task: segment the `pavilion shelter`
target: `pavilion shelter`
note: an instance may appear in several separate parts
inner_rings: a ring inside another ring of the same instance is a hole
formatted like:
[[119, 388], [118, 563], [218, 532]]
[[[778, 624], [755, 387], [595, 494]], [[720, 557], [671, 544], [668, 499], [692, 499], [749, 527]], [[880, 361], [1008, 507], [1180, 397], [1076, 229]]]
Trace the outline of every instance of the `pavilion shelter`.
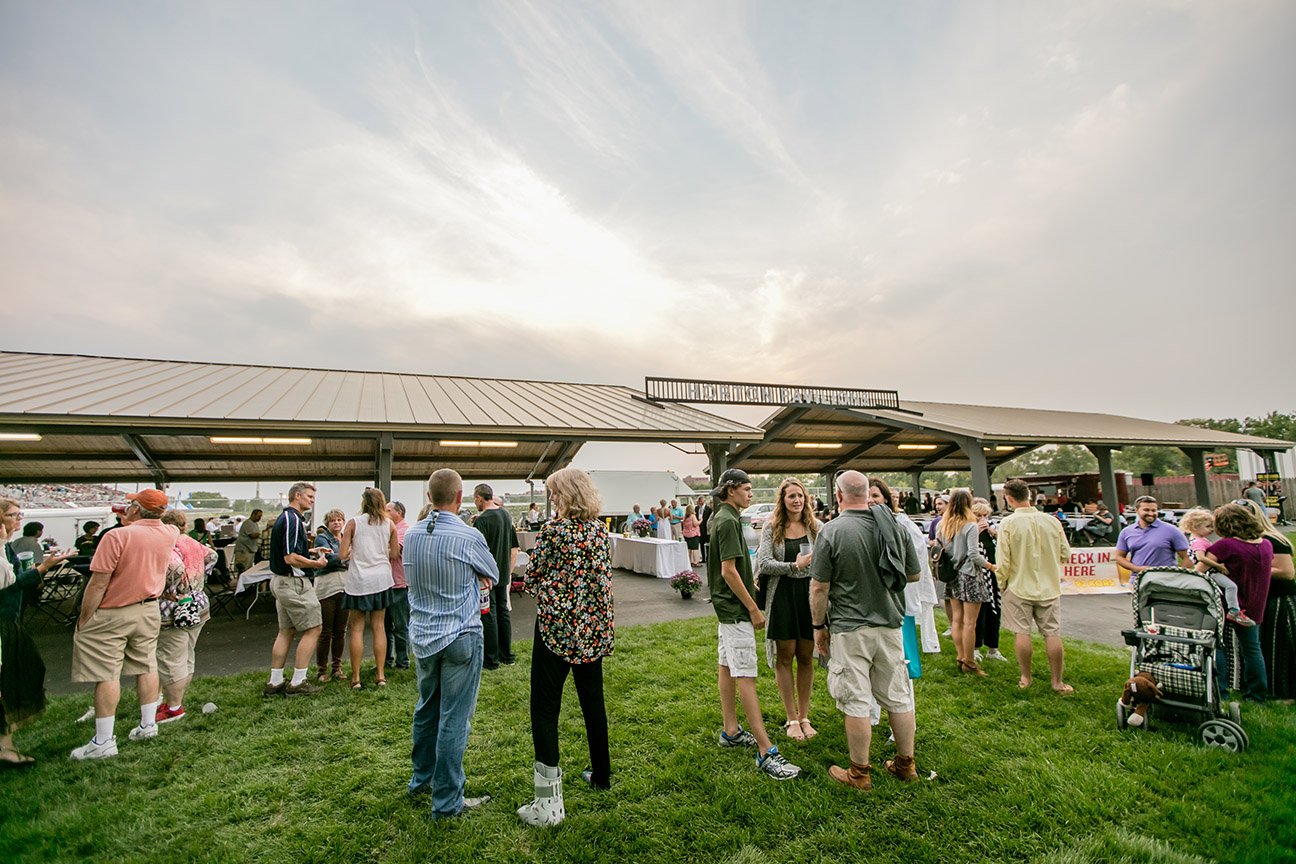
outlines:
[[540, 479], [569, 464], [586, 441], [685, 443], [725, 449], [762, 439], [762, 430], [685, 405], [652, 403], [627, 386], [53, 354], [0, 352], [0, 480], [11, 482], [145, 482], [162, 488], [173, 482], [261, 480], [362, 481], [374, 483], [390, 497], [392, 480], [425, 479], [436, 469], [450, 466], [469, 479]]
[[1125, 446], [1144, 445], [1177, 447], [1188, 457], [1193, 468], [1197, 498], [1201, 506], [1211, 506], [1205, 454], [1220, 448], [1249, 449], [1271, 464], [1274, 454], [1291, 448], [1292, 442], [1108, 414], [898, 400], [895, 408], [836, 407], [823, 404], [790, 404], [775, 412], [762, 424], [765, 434], [761, 441], [738, 444], [726, 454], [726, 464], [752, 473], [823, 474], [828, 487], [837, 473], [844, 470], [910, 473], [915, 490], [920, 489], [923, 472], [971, 471], [974, 493], [987, 498], [991, 492], [991, 472], [1003, 462], [1050, 443], [1085, 445], [1097, 459], [1103, 492], [1117, 489], [1111, 453]]

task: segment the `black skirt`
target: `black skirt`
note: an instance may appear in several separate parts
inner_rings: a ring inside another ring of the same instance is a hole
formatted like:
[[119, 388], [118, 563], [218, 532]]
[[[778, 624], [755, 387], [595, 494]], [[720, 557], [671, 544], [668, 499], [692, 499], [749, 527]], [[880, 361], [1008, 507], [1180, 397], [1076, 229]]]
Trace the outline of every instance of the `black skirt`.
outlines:
[[684, 537], [688, 549], [693, 550], [700, 550], [701, 540], [700, 536]]
[[770, 619], [767, 625], [766, 638], [778, 641], [795, 640], [813, 641], [814, 636], [809, 600], [810, 578], [800, 578], [780, 577], [770, 607]]
[[3, 653], [0, 669], [0, 729], [5, 734], [10, 734], [43, 712], [45, 708], [45, 665], [33, 641], [22, 626], [11, 620], [0, 620], [0, 649]]
[[341, 603], [341, 608], [348, 610], [353, 610], [369, 612], [385, 609], [392, 604], [394, 596], [391, 588], [365, 595], [353, 595], [344, 593]]

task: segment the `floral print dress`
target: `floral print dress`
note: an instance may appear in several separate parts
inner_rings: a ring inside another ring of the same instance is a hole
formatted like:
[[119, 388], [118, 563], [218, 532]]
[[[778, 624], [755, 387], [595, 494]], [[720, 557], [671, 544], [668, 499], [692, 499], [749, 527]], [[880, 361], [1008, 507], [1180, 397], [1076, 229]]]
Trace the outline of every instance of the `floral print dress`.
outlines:
[[554, 519], [542, 527], [531, 555], [523, 589], [536, 598], [538, 632], [545, 645], [556, 655], [572, 665], [593, 662], [613, 653], [613, 600], [608, 536], [605, 524], [599, 520]]

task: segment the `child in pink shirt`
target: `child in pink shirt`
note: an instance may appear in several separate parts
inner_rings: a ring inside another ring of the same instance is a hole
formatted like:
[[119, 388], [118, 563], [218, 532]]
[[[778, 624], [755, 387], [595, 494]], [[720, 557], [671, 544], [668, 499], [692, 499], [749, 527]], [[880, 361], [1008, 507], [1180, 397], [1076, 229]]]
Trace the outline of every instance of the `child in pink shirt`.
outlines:
[[[1202, 561], [1201, 555], [1212, 545], [1208, 537], [1214, 530], [1214, 519], [1212, 513], [1202, 508], [1195, 508], [1186, 512], [1180, 519], [1179, 527], [1189, 538], [1189, 555], [1194, 563]], [[1226, 619], [1239, 627], [1254, 627], [1256, 622], [1240, 609], [1237, 583], [1216, 569], [1207, 573], [1224, 591], [1227, 610]]]

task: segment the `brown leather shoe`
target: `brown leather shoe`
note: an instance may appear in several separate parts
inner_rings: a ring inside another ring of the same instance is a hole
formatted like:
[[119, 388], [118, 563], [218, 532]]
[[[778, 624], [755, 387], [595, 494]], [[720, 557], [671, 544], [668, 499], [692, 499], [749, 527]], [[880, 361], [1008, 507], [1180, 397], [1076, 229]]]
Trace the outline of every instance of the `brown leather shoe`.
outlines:
[[870, 772], [871, 772], [871, 764], [859, 765], [852, 762], [849, 771], [833, 764], [828, 771], [830, 777], [836, 781], [869, 792], [872, 788]]
[[289, 684], [284, 688], [283, 693], [286, 696], [309, 695], [315, 695], [321, 691], [320, 687], [309, 682], [304, 679], [300, 684], [296, 685]]
[[885, 761], [885, 768], [891, 775], [904, 782], [914, 781], [918, 779], [914, 757], [897, 756], [896, 759]]

